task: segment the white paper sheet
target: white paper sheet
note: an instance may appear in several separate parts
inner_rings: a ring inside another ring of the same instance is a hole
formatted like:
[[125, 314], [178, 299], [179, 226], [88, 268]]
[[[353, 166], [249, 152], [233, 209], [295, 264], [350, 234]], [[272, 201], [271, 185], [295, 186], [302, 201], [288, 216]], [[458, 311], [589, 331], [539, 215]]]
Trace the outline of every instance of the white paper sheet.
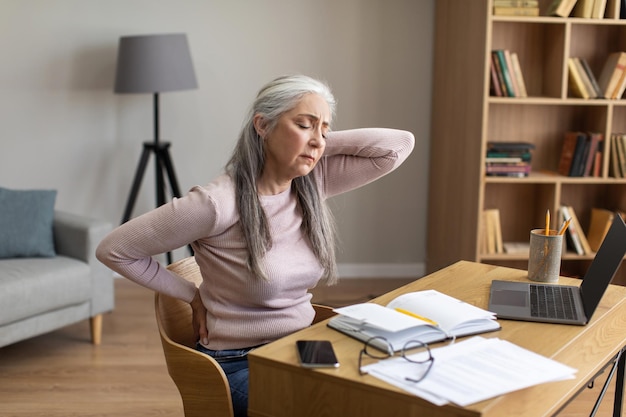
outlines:
[[405, 377], [414, 378], [419, 372], [419, 365], [412, 364], [399, 356], [367, 366], [363, 369], [374, 376], [438, 405], [443, 405], [449, 402], [464, 406], [488, 399], [503, 394], [543, 383], [573, 378], [577, 370], [522, 348], [509, 342], [499, 339], [487, 339], [480, 337], [473, 338], [448, 346], [431, 350], [435, 359], [433, 366], [426, 378], [418, 383], [407, 381]]

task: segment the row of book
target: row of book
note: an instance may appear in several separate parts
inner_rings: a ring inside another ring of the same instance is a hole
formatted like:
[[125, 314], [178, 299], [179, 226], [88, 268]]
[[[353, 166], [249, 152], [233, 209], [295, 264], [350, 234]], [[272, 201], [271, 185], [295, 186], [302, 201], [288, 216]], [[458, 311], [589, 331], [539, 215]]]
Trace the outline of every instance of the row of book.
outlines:
[[622, 0], [553, 0], [547, 11], [548, 16], [571, 17], [599, 19], [605, 18], [614, 19], [620, 18], [623, 19], [626, 11]]
[[490, 67], [491, 75], [490, 90], [491, 96], [508, 97], [527, 97], [527, 93], [526, 86], [517, 54], [506, 49], [498, 49], [492, 51]]
[[583, 132], [571, 131], [565, 133], [558, 168], [558, 174], [571, 177], [600, 177], [602, 174], [603, 134], [596, 132]]
[[[626, 212], [618, 210], [614, 211], [603, 208], [595, 207], [591, 209], [587, 232], [584, 231], [574, 208], [567, 205], [561, 205], [559, 209], [558, 218], [559, 225], [563, 224], [567, 219], [572, 219], [566, 231], [566, 249], [579, 255], [593, 255], [600, 247], [611, 225], [615, 215], [619, 215], [626, 220]], [[483, 254], [500, 254], [504, 253], [522, 255], [528, 255], [529, 247], [529, 241], [519, 242], [503, 242], [499, 208], [483, 209], [482, 218], [482, 226], [479, 252]]]
[[535, 148], [534, 144], [526, 142], [506, 142], [488, 141], [485, 162], [485, 172], [487, 176], [527, 177], [531, 171], [532, 154], [531, 151]]
[[485, 209], [482, 213], [481, 231], [480, 248], [479, 247], [480, 253], [487, 254], [499, 254], [504, 253], [504, 248], [502, 236], [500, 216], [499, 209]]
[[538, 0], [493, 0], [493, 15], [510, 16], [539, 16], [539, 4]]
[[568, 60], [568, 80], [571, 94], [576, 97], [587, 99], [620, 99], [626, 89], [626, 52], [613, 52], [607, 58], [603, 66], [598, 78], [596, 78], [585, 58], [571, 57]]
[[[626, 18], [626, 6], [624, 0], [553, 0], [550, 4], [546, 13], [549, 16], [564, 17], [572, 17], [596, 19], [608, 18], [611, 19], [622, 19]], [[493, 0], [493, 15], [506, 16], [540, 16], [540, 11], [538, 0]]]
[[605, 237], [610, 227], [615, 215], [619, 215], [626, 220], [626, 212], [620, 211], [613, 211], [603, 208], [594, 207], [591, 210], [588, 229], [586, 233], [581, 226], [579, 219], [573, 207], [564, 205], [560, 207], [560, 218], [564, 220], [572, 218], [566, 234], [567, 249], [572, 251], [579, 255], [592, 255], [597, 252]]

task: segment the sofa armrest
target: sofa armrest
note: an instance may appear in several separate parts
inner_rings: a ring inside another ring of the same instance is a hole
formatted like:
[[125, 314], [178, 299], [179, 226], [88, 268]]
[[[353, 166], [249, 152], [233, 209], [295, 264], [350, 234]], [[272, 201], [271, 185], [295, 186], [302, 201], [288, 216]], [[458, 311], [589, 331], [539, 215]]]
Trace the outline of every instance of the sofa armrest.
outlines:
[[57, 254], [77, 259], [87, 263], [91, 269], [92, 289], [92, 301], [91, 312], [92, 316], [112, 310], [114, 306], [113, 273], [95, 258], [95, 249], [100, 242], [112, 229], [111, 223], [68, 212], [56, 210], [54, 218], [54, 231], [55, 249]]

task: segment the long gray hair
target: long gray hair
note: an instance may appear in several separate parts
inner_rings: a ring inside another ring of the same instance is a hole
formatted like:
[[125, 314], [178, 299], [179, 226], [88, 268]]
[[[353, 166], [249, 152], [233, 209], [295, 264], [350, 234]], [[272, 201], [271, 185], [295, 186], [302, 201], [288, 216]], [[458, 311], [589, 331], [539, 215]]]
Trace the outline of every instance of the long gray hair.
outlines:
[[[234, 181], [242, 231], [248, 247], [248, 269], [262, 279], [268, 280], [260, 261], [272, 245], [272, 238], [266, 216], [258, 198], [257, 181], [262, 172], [265, 160], [263, 143], [254, 126], [253, 120], [256, 114], [261, 115], [269, 133], [273, 130], [281, 116], [294, 108], [302, 97], [311, 93], [319, 94], [328, 104], [332, 118], [336, 109], [336, 102], [328, 86], [322, 82], [303, 75], [281, 76], [266, 85], [260, 90], [247, 115], [233, 153], [226, 167], [226, 171]], [[322, 278], [329, 284], [334, 284], [337, 280], [337, 274], [335, 252], [335, 223], [326, 202], [321, 199], [313, 173], [295, 178], [291, 183], [303, 216], [302, 230], [309, 240], [313, 250], [324, 271]]]

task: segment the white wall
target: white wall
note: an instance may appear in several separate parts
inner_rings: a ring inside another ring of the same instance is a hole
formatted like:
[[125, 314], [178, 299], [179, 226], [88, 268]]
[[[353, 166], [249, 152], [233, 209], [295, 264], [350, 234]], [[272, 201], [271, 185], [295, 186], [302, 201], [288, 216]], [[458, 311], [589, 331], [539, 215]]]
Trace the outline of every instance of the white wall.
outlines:
[[[373, 184], [332, 201], [343, 246], [338, 255], [343, 274], [410, 275], [420, 272], [425, 258], [425, 238], [434, 0], [0, 0], [0, 124], [0, 186], [15, 188], [53, 188], [58, 190], [57, 208], [104, 218], [116, 224], [120, 221], [143, 142], [152, 139], [152, 95], [116, 95], [112, 91], [119, 36], [145, 34], [183, 32], [187, 34], [200, 87], [196, 90], [161, 94], [161, 138], [172, 142], [172, 153], [181, 189], [209, 182], [221, 170], [231, 151], [245, 111], [261, 85], [280, 74], [298, 72], [325, 79], [333, 88], [339, 103], [334, 129], [371, 126], [395, 127], [412, 131], [418, 141], [413, 155], [396, 172]], [[135, 215], [154, 207], [153, 168], [150, 164], [142, 186]]]

